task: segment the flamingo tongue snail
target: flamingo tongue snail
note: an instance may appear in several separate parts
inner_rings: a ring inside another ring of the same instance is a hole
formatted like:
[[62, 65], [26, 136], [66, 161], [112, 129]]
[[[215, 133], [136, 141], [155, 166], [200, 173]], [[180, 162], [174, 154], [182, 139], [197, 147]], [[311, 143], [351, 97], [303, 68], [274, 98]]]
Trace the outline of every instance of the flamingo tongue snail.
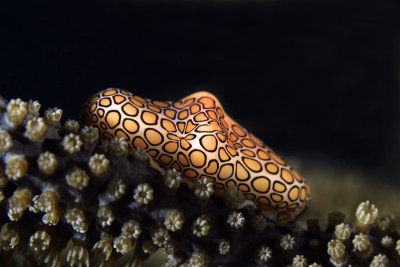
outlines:
[[209, 181], [213, 182], [216, 192], [220, 192], [229, 187], [236, 187], [242, 192], [246, 199], [254, 201], [259, 209], [270, 212], [280, 221], [294, 218], [305, 208], [310, 198], [310, 190], [304, 179], [289, 165], [279, 157], [261, 141], [237, 123], [227, 115], [216, 97], [210, 93], [203, 91], [192, 94], [176, 102], [152, 100], [143, 98], [121, 89], [110, 88], [97, 93], [84, 104], [82, 115], [82, 121], [87, 124], [98, 128], [100, 137], [109, 139], [115, 136], [126, 138], [132, 149], [140, 148], [146, 151], [150, 157], [150, 162], [153, 167], [163, 173], [167, 170], [174, 168], [181, 173], [184, 179], [189, 185], [198, 179], [206, 177]]

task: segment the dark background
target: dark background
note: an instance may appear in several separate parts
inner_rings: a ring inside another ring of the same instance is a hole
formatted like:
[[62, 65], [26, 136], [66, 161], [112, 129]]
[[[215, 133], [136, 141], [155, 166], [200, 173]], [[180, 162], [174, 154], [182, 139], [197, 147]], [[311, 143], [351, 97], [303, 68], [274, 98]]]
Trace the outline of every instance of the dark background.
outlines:
[[163, 100], [176, 100], [197, 90], [209, 90], [220, 98], [228, 114], [281, 154], [302, 155], [326, 158], [330, 161], [376, 173], [384, 177], [396, 177], [400, 167], [400, 110], [399, 106], [400, 56], [400, 2], [387, 0], [365, 1], [298, 1], [117, 1], [73, 1], [2, 1], [0, 5], [1, 14], [0, 57], [0, 94], [7, 98], [38, 99], [44, 108], [58, 106], [64, 110], [64, 118], [76, 118], [84, 100], [96, 91], [109, 87], [121, 87], [144, 97]]

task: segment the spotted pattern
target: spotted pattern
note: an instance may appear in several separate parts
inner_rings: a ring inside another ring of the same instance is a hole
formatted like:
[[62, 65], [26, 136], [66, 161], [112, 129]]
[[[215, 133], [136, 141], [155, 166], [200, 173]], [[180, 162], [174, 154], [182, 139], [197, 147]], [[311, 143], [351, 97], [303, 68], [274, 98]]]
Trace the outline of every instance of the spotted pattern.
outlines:
[[82, 114], [82, 119], [85, 124], [91, 124], [99, 129], [100, 136], [104, 138], [111, 138], [115, 136], [124, 137], [129, 143], [132, 149], [140, 148], [145, 149], [151, 158], [151, 165], [163, 172], [167, 169], [174, 168], [181, 172], [186, 182], [191, 185], [198, 179], [204, 177], [213, 182], [217, 193], [228, 187], [236, 187], [241, 190], [246, 198], [255, 201], [260, 209], [271, 210], [281, 219], [293, 218], [304, 209], [310, 199], [310, 190], [304, 179], [290, 166], [261, 141], [238, 124], [225, 113], [219, 101], [211, 94], [207, 92], [198, 92], [176, 102], [152, 100], [143, 98], [123, 90], [111, 88], [100, 92], [90, 99], [84, 106]]

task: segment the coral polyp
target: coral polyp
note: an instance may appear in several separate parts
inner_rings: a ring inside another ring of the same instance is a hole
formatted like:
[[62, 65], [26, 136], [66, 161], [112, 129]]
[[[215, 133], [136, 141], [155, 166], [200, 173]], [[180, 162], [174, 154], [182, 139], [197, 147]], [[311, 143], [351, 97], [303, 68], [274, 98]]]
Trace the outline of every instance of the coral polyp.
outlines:
[[[0, 258], [2, 266], [143, 266], [150, 256], [161, 251], [167, 256], [162, 266], [305, 266], [368, 266], [393, 266], [400, 264], [400, 236], [396, 221], [392, 216], [384, 214], [370, 202], [364, 202], [354, 209], [354, 222], [337, 212], [330, 214], [328, 229], [322, 229], [317, 220], [309, 220], [301, 225], [301, 217], [284, 225], [278, 224], [253, 207], [242, 205], [245, 200], [243, 192], [236, 187], [229, 188], [218, 198], [213, 192], [213, 183], [206, 179], [199, 179], [191, 186], [183, 182], [185, 176], [179, 170], [169, 169], [162, 174], [152, 167], [149, 155], [143, 149], [129, 150], [125, 139], [115, 138], [108, 140], [99, 139], [98, 129], [92, 126], [81, 126], [74, 120], [68, 120], [62, 125], [61, 111], [57, 109], [48, 112], [44, 121], [46, 130], [44, 136], [38, 131], [40, 138], [33, 138], [26, 133], [30, 121], [41, 122], [38, 108], [31, 108], [31, 104], [20, 100], [8, 102], [9, 107], [0, 108], [0, 145], [3, 162], [0, 171]], [[29, 101], [36, 107], [41, 106], [38, 102]]]

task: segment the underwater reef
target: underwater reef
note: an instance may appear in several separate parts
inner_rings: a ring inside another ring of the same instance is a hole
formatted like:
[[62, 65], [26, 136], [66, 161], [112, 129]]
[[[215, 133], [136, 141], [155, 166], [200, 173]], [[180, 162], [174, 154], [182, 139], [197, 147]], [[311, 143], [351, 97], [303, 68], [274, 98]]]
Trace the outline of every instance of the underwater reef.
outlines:
[[147, 258], [161, 249], [168, 256], [163, 266], [245, 266], [398, 266], [400, 262], [400, 235], [396, 219], [390, 214], [381, 214], [376, 206], [368, 201], [361, 202], [354, 211], [355, 222], [347, 225], [344, 214], [334, 211], [329, 215], [327, 227], [322, 227], [317, 219], [308, 219], [304, 225], [299, 219], [280, 225], [266, 218], [252, 207], [241, 205], [245, 199], [241, 192], [234, 187], [227, 189], [223, 197], [214, 196], [213, 184], [205, 179], [199, 179], [191, 189], [183, 180], [179, 172], [171, 169], [162, 175], [150, 166], [148, 155], [140, 149], [131, 150], [124, 138], [115, 137], [110, 140], [100, 140], [98, 130], [91, 126], [83, 126], [76, 120], [69, 119], [62, 123], [62, 109], [50, 108], [41, 114], [39, 101], [15, 99], [8, 101], [0, 98], [0, 151], [2, 155], [0, 178], [0, 254], [1, 266], [144, 266]]

